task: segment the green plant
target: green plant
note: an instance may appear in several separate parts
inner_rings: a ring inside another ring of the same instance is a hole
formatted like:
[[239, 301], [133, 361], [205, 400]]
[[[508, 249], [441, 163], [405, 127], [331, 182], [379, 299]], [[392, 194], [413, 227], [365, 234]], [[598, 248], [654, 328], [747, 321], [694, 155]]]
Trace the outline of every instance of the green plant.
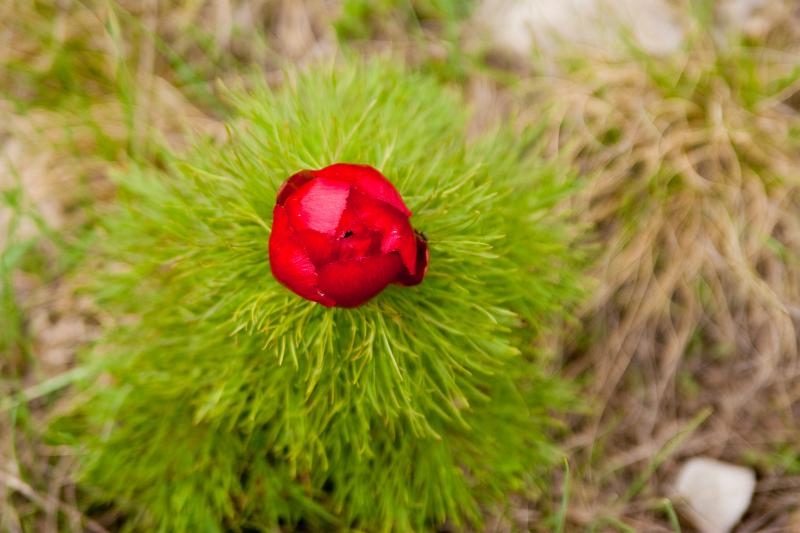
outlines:
[[[84, 445], [82, 486], [99, 502], [112, 502], [127, 513], [129, 530], [210, 531], [303, 524], [315, 530], [330, 527], [405, 531], [452, 523], [480, 522], [482, 506], [502, 501], [511, 490], [533, 494], [558, 456], [550, 438], [559, 425], [554, 415], [573, 403], [569, 386], [548, 372], [549, 362], [534, 340], [551, 331], [577, 297], [582, 258], [575, 245], [576, 231], [556, 205], [575, 183], [560, 164], [542, 161], [535, 148], [537, 135], [517, 135], [505, 129], [468, 144], [462, 100], [426, 77], [375, 63], [290, 74], [283, 88], [230, 92], [237, 119], [229, 123], [229, 139], [221, 147], [202, 139], [185, 159], [163, 152], [159, 168], [131, 168], [117, 174], [121, 206], [106, 216], [98, 253], [103, 272], [96, 285], [97, 301], [111, 313], [105, 335], [86, 364], [98, 366], [112, 378], [98, 381], [78, 415], [60, 426]], [[318, 168], [337, 161], [373, 164], [393, 181], [413, 212], [413, 225], [427, 235], [431, 249], [430, 270], [420, 287], [391, 288], [357, 309], [329, 309], [297, 297], [270, 277], [266, 246], [277, 187], [299, 168]]]
[[443, 29], [448, 33], [455, 33], [458, 23], [468, 15], [472, 8], [472, 2], [467, 0], [347, 0], [342, 4], [342, 11], [335, 24], [336, 33], [342, 40], [375, 38], [386, 33], [398, 35], [419, 33], [426, 25], [434, 25]]

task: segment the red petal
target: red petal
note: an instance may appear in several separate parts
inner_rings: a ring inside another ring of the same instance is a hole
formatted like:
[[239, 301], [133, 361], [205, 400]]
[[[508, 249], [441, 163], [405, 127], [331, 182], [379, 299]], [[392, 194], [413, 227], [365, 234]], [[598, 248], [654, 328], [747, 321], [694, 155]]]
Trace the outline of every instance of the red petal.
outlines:
[[350, 192], [350, 185], [341, 181], [323, 178], [317, 178], [306, 183], [288, 197], [285, 204], [292, 226], [299, 230], [309, 229], [329, 235], [334, 235], [347, 204], [347, 199]]
[[381, 252], [385, 254], [396, 251], [398, 252], [406, 269], [413, 275], [416, 270], [416, 245], [414, 232], [406, 216], [395, 208], [381, 201], [374, 200], [356, 191], [352, 191], [348, 202], [350, 211], [360, 218], [366, 227], [381, 234]]
[[319, 280], [320, 288], [325, 295], [335, 301], [335, 305], [341, 307], [355, 307], [362, 304], [382, 291], [403, 270], [398, 254], [392, 254], [372, 256], [359, 260], [336, 261], [319, 268]]
[[353, 185], [357, 189], [368, 196], [387, 203], [407, 216], [411, 216], [411, 211], [407, 208], [398, 192], [389, 180], [375, 168], [365, 165], [338, 163], [319, 170], [312, 171], [313, 175], [322, 178], [330, 178], [344, 181]]
[[273, 212], [273, 223], [269, 243], [270, 267], [274, 277], [281, 283], [300, 296], [327, 306], [333, 306], [335, 302], [321, 293], [318, 288], [318, 275], [314, 265], [303, 247], [299, 242], [289, 223], [290, 222], [283, 206], [277, 205]]
[[303, 246], [312, 262], [317, 266], [327, 263], [336, 258], [338, 247], [338, 243], [336, 238], [313, 230], [299, 230], [295, 232], [296, 238]]
[[377, 233], [371, 232], [363, 232], [363, 233], [339, 240], [339, 253], [338, 260], [362, 259], [368, 256], [377, 255], [380, 253], [380, 237]]
[[276, 203], [279, 205], [284, 205], [285, 201], [296, 191], [308, 182], [314, 178], [313, 174], [307, 170], [301, 170], [293, 175], [282, 185], [277, 194]]
[[406, 286], [412, 286], [420, 284], [428, 270], [429, 258], [429, 251], [427, 243], [424, 237], [417, 233], [416, 238], [416, 265], [415, 272], [411, 273], [407, 271], [402, 272], [394, 282]]
[[[363, 222], [352, 209], [346, 209], [343, 213], [336, 233], [339, 238], [343, 237], [346, 233], [350, 232], [356, 235], [360, 235], [371, 230], [365, 226]], [[354, 194], [352, 190], [350, 195]]]

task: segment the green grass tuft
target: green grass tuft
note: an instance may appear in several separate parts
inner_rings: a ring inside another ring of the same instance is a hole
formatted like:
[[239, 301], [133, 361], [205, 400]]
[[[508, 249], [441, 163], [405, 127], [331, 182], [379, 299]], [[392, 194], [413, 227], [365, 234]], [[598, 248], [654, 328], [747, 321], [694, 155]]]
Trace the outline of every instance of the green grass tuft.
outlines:
[[[535, 137], [500, 131], [468, 145], [463, 101], [428, 78], [375, 63], [290, 74], [282, 90], [260, 87], [230, 94], [238, 118], [229, 124], [229, 139], [222, 147], [202, 140], [185, 160], [164, 153], [162, 169], [138, 168], [118, 175], [121, 208], [106, 216], [99, 253], [106, 268], [95, 287], [98, 301], [115, 316], [89, 363], [102, 362], [114, 385], [98, 385], [72, 426], [86, 443], [82, 483], [98, 502], [112, 502], [128, 514], [128, 528], [155, 531], [219, 531], [301, 524], [312, 529], [354, 527], [369, 530], [422, 530], [445, 523], [480, 523], [483, 505], [504, 500], [512, 490], [532, 495], [559, 458], [550, 437], [559, 424], [554, 415], [573, 403], [570, 387], [547, 372], [548, 362], [531, 338], [549, 332], [579, 295], [580, 253], [575, 251], [575, 230], [553, 207], [571, 190], [565, 169], [537, 157]], [[428, 236], [431, 253], [430, 272], [418, 288], [391, 287], [359, 309], [328, 309], [295, 296], [271, 278], [266, 247], [276, 191], [287, 177], [302, 168], [318, 168], [338, 161], [370, 164], [382, 170], [395, 184], [414, 213], [411, 223]]]

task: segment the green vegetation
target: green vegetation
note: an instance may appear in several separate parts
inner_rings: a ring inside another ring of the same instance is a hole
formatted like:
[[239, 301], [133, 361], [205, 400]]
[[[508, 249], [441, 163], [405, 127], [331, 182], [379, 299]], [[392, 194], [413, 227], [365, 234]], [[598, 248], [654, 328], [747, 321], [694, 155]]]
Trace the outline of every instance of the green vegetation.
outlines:
[[343, 40], [376, 38], [388, 32], [417, 35], [426, 28], [442, 31], [451, 39], [457, 35], [459, 21], [463, 20], [471, 12], [473, 1], [467, 0], [344, 0], [340, 15], [335, 25], [338, 36]]
[[[362, 67], [319, 68], [303, 74], [291, 72], [283, 89], [257, 88], [232, 94], [236, 118], [222, 147], [202, 140], [185, 160], [162, 153], [162, 171], [144, 167], [116, 175], [121, 209], [105, 218], [101, 238], [106, 271], [96, 281], [99, 304], [115, 316], [90, 361], [110, 374], [85, 407], [84, 485], [102, 501], [112, 501], [128, 511], [131, 527], [168, 531], [233, 529], [303, 523], [315, 529], [332, 526], [404, 531], [451, 523], [481, 522], [481, 505], [504, 500], [511, 491], [534, 491], [559, 456], [550, 437], [557, 424], [553, 414], [572, 403], [569, 386], [546, 373], [547, 362], [528, 339], [551, 328], [576, 298], [581, 258], [574, 250], [574, 232], [552, 208], [569, 190], [567, 176], [557, 165], [541, 162], [533, 138], [500, 131], [468, 145], [461, 101], [428, 78], [373, 63]], [[280, 286], [269, 274], [266, 246], [276, 190], [288, 176], [303, 168], [318, 168], [337, 161], [370, 163], [392, 179], [414, 213], [412, 221], [429, 239], [432, 266], [422, 286], [389, 290], [362, 307], [350, 310], [328, 309], [301, 299]]]

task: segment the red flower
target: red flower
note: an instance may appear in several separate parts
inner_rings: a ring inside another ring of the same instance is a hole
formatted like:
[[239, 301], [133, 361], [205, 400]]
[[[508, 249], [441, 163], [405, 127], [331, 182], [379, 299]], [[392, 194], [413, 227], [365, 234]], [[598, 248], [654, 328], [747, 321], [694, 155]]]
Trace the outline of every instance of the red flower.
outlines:
[[382, 291], [388, 284], [415, 285], [422, 281], [428, 266], [428, 249], [424, 237], [414, 231], [409, 222], [411, 214], [394, 186], [376, 169], [365, 165], [335, 164], [319, 170], [303, 170], [290, 177], [278, 191], [269, 244], [270, 266], [275, 278], [298, 295], [326, 306], [354, 307], [362, 304]]

